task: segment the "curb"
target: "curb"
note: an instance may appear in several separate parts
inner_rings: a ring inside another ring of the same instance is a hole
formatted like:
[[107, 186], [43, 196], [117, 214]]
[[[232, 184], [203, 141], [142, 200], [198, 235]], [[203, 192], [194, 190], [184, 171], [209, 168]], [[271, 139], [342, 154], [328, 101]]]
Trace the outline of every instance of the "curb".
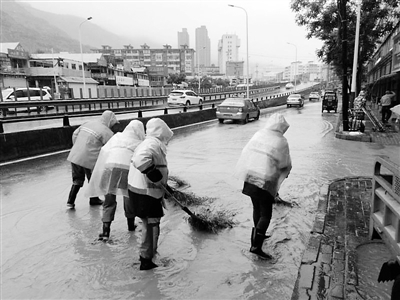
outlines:
[[341, 130], [342, 126], [341, 124], [342, 122], [342, 112], [340, 112], [336, 124], [335, 137], [339, 139], [355, 141], [364, 142], [372, 142], [372, 138], [371, 138], [370, 134], [358, 132], [344, 132]]

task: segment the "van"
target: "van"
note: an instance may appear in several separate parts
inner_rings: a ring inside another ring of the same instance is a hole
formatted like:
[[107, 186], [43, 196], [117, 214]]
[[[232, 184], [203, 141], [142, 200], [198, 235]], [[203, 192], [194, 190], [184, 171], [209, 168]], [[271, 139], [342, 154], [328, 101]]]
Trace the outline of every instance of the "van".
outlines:
[[[47, 89], [39, 88], [25, 88], [16, 88], [15, 90], [12, 88], [9, 88], [2, 90], [2, 98], [4, 102], [19, 101], [31, 101], [52, 100], [52, 97]], [[20, 107], [11, 109], [14, 111], [27, 111], [27, 107]], [[43, 107], [42, 106], [34, 107], [30, 106], [29, 108], [37, 111], [41, 111]], [[46, 109], [52, 108], [50, 106], [46, 106]], [[3, 110], [3, 114], [5, 113]], [[28, 95], [29, 92], [29, 97]]]

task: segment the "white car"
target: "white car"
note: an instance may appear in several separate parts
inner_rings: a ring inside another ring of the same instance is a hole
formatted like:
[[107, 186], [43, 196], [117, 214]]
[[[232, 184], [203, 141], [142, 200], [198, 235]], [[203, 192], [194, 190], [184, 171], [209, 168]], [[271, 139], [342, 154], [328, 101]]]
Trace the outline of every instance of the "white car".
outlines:
[[290, 89], [294, 88], [294, 85], [291, 83], [287, 83], [285, 87], [286, 89]]
[[196, 105], [200, 105], [204, 102], [203, 98], [191, 90], [173, 90], [168, 96], [167, 102], [168, 106], [185, 106]]
[[320, 94], [317, 92], [311, 92], [309, 95], [309, 101], [314, 101], [312, 100], [320, 101]]
[[[28, 95], [28, 88], [15, 88], [15, 92], [13, 88], [8, 88], [3, 90], [2, 91], [2, 98], [4, 102], [21, 101], [35, 101], [48, 100], [52, 100], [52, 96], [50, 94], [47, 89], [39, 88], [29, 88], [29, 98]], [[28, 107], [21, 107], [19, 108], [15, 108], [15, 111], [26, 111]], [[41, 111], [43, 107], [31, 107], [29, 108], [34, 110]]]
[[288, 96], [286, 103], [288, 108], [294, 105], [299, 107], [303, 107], [304, 105], [304, 96], [300, 94], [292, 94]]

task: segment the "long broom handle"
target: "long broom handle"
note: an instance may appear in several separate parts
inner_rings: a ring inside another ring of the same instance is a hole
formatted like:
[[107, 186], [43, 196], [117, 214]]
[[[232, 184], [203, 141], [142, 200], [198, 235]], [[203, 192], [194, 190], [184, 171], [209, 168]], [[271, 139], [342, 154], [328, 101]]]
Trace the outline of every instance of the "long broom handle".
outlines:
[[161, 187], [167, 195], [175, 201], [181, 208], [183, 210], [188, 214], [191, 216], [195, 216], [196, 215], [192, 212], [185, 206], [176, 199], [167, 189], [163, 184], [160, 184]]

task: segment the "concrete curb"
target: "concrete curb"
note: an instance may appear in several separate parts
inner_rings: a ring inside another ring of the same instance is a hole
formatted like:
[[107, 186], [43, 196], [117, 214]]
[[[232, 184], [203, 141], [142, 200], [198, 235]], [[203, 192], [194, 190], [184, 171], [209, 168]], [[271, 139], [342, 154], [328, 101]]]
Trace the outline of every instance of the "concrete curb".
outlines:
[[372, 142], [372, 138], [371, 138], [370, 134], [363, 132], [365, 133], [355, 132], [343, 132], [342, 127], [342, 112], [340, 112], [336, 122], [335, 137], [339, 139], [356, 141], [363, 142]]

